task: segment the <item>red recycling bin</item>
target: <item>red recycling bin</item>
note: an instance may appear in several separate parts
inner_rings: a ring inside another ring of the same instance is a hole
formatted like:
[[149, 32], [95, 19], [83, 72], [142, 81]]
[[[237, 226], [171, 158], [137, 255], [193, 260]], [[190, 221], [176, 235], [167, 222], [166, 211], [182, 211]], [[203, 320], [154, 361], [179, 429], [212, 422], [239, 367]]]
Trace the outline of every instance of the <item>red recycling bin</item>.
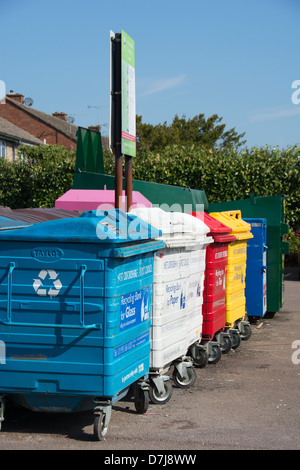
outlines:
[[206, 347], [208, 356], [208, 363], [215, 363], [220, 360], [222, 353], [225, 354], [231, 350], [231, 340], [229, 334], [224, 333], [226, 317], [226, 285], [228, 254], [228, 244], [235, 240], [235, 236], [228, 234], [233, 230], [217, 220], [205, 212], [191, 212], [191, 214], [204, 222], [210, 229], [209, 236], [213, 236], [214, 242], [207, 246], [206, 253], [206, 267], [205, 272], [202, 313], [203, 314], [202, 335], [202, 344]]

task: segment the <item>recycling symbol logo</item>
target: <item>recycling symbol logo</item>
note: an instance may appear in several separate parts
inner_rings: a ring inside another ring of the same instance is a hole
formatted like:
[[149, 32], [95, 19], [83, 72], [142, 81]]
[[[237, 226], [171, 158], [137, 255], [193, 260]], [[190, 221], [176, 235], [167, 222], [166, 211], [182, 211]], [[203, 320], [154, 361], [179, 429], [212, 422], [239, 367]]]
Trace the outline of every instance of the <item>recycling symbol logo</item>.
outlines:
[[61, 281], [58, 278], [58, 274], [56, 271], [49, 269], [42, 269], [38, 275], [38, 279], [34, 279], [33, 287], [38, 296], [43, 296], [56, 297], [59, 293], [62, 287]]

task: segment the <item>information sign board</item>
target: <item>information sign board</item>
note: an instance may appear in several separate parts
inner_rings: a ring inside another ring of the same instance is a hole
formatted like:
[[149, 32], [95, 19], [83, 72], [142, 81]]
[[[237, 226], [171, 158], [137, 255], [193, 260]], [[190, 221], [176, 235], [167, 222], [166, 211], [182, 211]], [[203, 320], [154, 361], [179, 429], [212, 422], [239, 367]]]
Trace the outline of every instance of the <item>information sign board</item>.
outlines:
[[121, 35], [121, 86], [122, 108], [122, 144], [121, 148], [122, 154], [134, 157], [136, 156], [136, 110], [135, 87], [135, 45], [133, 40], [126, 32], [122, 30]]

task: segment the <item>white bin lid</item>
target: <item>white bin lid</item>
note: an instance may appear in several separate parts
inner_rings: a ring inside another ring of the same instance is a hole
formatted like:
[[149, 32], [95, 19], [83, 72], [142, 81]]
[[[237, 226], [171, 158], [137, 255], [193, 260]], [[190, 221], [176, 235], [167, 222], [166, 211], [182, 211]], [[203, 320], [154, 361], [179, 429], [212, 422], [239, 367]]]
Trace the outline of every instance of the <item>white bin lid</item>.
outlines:
[[175, 242], [177, 246], [182, 245], [193, 245], [207, 243], [211, 243], [212, 239], [213, 238], [205, 236], [210, 232], [210, 228], [202, 221], [188, 214], [180, 212], [167, 212], [159, 208], [154, 207], [150, 208], [142, 207], [144, 208], [133, 208], [130, 212], [137, 216], [155, 228], [162, 231], [162, 235], [160, 238], [164, 240], [169, 245], [171, 241], [173, 247]]

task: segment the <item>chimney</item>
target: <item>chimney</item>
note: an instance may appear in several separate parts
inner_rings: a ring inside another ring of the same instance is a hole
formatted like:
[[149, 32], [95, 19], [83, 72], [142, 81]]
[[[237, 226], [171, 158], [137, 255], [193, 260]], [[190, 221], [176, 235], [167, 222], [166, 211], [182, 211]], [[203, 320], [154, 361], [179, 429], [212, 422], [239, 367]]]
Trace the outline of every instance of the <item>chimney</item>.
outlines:
[[10, 90], [10, 92], [7, 96], [11, 99], [21, 104], [23, 104], [24, 99], [24, 95], [23, 95], [19, 93], [14, 93], [13, 90]]
[[88, 129], [95, 132], [100, 133], [101, 133], [101, 126], [99, 125], [95, 126], [89, 126]]
[[51, 115], [53, 116], [64, 121], [67, 121], [67, 113], [61, 112], [56, 112]]

